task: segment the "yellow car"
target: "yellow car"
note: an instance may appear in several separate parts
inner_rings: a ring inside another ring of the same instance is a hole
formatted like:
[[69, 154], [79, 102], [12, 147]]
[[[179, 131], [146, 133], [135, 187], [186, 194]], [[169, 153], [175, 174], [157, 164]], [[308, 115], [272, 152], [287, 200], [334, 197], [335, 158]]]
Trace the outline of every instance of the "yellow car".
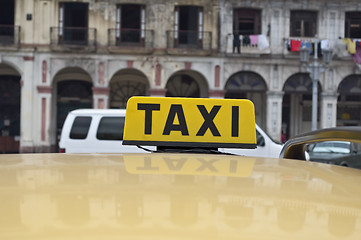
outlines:
[[[0, 239], [135, 239], [294, 239], [361, 239], [361, 170], [306, 161], [272, 158], [260, 158], [223, 154], [217, 151], [218, 146], [254, 148], [256, 143], [253, 105], [246, 100], [161, 98], [135, 97], [128, 101], [124, 138], [124, 144], [157, 145], [158, 152], [134, 154], [34, 154], [0, 155]], [[304, 149], [299, 142], [287, 146], [283, 154], [288, 156]]]
[[288, 158], [318, 162], [344, 166], [361, 169], [361, 127], [351, 126], [349, 127], [341, 127], [318, 130], [298, 136], [288, 141], [285, 145], [280, 154], [280, 158]]

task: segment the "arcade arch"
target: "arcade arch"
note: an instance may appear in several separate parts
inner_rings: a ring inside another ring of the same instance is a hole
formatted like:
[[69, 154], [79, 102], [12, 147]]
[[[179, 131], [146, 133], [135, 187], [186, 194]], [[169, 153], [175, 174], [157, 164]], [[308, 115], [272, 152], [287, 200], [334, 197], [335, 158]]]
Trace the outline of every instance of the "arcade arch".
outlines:
[[177, 72], [170, 77], [166, 85], [167, 90], [166, 95], [168, 97], [187, 97], [200, 98], [198, 97], [207, 98], [208, 96], [208, 85], [206, 79], [199, 73], [194, 71], [188, 70], [183, 70], [178, 72]]
[[109, 102], [109, 108], [125, 108], [127, 102], [130, 97], [135, 96], [144, 96], [149, 95], [149, 82], [147, 78], [144, 74], [137, 70], [133, 69], [125, 69], [117, 72], [112, 78], [109, 85], [110, 89]]
[[13, 68], [7, 64], [1, 63], [0, 66], [0, 153], [19, 153], [20, 127], [20, 116], [21, 94], [21, 77], [19, 73]]
[[266, 102], [266, 95], [267, 87], [265, 82], [263, 78], [258, 74], [253, 72], [243, 71], [244, 72], [239, 72], [231, 76], [227, 81], [225, 87], [226, 92], [225, 94], [225, 98], [242, 99], [247, 99], [251, 100], [254, 104], [255, 108], [255, 113], [256, 121], [259, 126], [264, 129], [266, 128], [266, 113], [267, 109]]
[[361, 126], [361, 75], [349, 75], [349, 76], [342, 80], [338, 88], [338, 95], [339, 93], [337, 108], [337, 126]]
[[[308, 73], [297, 73], [288, 78], [284, 85], [283, 89], [284, 93], [282, 107], [282, 131], [285, 135], [287, 139], [294, 136], [304, 132], [311, 131], [312, 127], [312, 87], [313, 83]], [[318, 82], [318, 110], [320, 107], [320, 97], [321, 87]], [[319, 121], [319, 114], [318, 115], [318, 123]], [[319, 109], [317, 113], [320, 113]]]

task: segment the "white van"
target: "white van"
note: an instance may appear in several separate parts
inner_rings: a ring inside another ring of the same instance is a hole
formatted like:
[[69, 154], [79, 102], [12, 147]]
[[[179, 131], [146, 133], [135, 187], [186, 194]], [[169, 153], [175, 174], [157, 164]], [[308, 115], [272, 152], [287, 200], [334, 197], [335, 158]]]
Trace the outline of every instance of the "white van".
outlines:
[[[79, 109], [70, 112], [65, 121], [62, 130], [59, 145], [59, 151], [67, 153], [119, 153], [126, 152], [130, 153], [139, 152], [146, 152], [146, 151], [135, 146], [122, 145], [125, 115], [126, 109]], [[274, 157], [278, 158], [282, 147], [282, 145], [274, 142], [258, 125], [256, 125], [257, 137], [257, 149], [242, 149], [220, 148], [219, 151], [237, 154], [240, 155], [266, 157]], [[155, 150], [155, 147], [145, 146], [146, 149]]]
[[137, 152], [147, 152], [135, 146], [122, 145], [125, 116], [126, 109], [79, 109], [70, 112], [67, 116], [62, 129], [59, 145], [59, 152], [72, 153], [113, 153], [128, 152], [132, 153]]
[[241, 155], [259, 157], [266, 157], [279, 158], [279, 155], [283, 146], [283, 144], [276, 142], [267, 134], [256, 124], [256, 128], [257, 148], [255, 149], [250, 149], [228, 148], [220, 148], [219, 151]]

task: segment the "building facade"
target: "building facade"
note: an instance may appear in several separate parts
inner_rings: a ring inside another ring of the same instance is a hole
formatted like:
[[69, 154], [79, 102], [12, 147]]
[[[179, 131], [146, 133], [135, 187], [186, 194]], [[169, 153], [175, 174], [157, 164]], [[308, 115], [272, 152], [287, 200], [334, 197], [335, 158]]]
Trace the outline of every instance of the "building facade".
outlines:
[[152, 96], [170, 96], [225, 98], [247, 98], [255, 103], [256, 122], [275, 139], [280, 140], [282, 135], [289, 137], [311, 130], [312, 82], [309, 74], [299, 60], [299, 49], [307, 46], [311, 56], [317, 56], [321, 61], [324, 49], [332, 49], [333, 59], [318, 79], [318, 128], [361, 124], [361, 57], [359, 53], [361, 38], [361, 3], [356, 0], [322, 0], [318, 1], [302, 0], [198, 0], [194, 1], [186, 0], [173, 1], [159, 0], [85, 0], [69, 1], [47, 0], [1, 0], [0, 8], [0, 152], [56, 152], [61, 128], [67, 113], [71, 110], [79, 108], [124, 108], [128, 98], [135, 95]]

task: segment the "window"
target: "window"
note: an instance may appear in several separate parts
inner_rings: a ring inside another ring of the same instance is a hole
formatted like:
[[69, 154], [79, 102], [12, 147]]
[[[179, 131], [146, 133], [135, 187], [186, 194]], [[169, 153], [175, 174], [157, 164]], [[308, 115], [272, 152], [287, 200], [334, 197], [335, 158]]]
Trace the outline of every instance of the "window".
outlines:
[[245, 35], [260, 34], [261, 32], [261, 10], [241, 8], [243, 9], [234, 9], [234, 16], [233, 20], [234, 32], [239, 34], [241, 35]]
[[203, 37], [203, 8], [195, 6], [176, 6], [175, 11], [174, 34], [175, 46], [182, 46], [181, 45], [189, 47], [193, 46], [196, 47], [202, 43]]
[[14, 8], [14, 0], [1, 0], [0, 3], [0, 25], [6, 25], [13, 26], [14, 24]]
[[59, 5], [59, 35], [60, 41], [63, 41], [69, 44], [86, 44], [88, 37], [88, 3], [66, 2], [60, 2]]
[[361, 12], [347, 12], [345, 18], [345, 37], [348, 38], [361, 38]]
[[313, 11], [310, 11], [299, 10], [295, 11], [291, 11], [290, 28], [290, 36], [295, 37], [315, 37], [317, 30], [316, 26], [317, 22], [317, 12]]
[[14, 28], [15, 30], [14, 23], [14, 0], [1, 0], [0, 3], [0, 42], [3, 44], [10, 44], [14, 43]]
[[145, 35], [145, 6], [136, 4], [123, 4], [121, 5], [117, 5], [116, 18], [116, 37], [118, 42], [127, 43], [138, 43], [144, 41]]
[[100, 122], [99, 125], [97, 133], [97, 139], [102, 140], [123, 140], [123, 136], [124, 126], [125, 117], [103, 117]]
[[71, 129], [70, 136], [71, 139], [85, 139], [87, 136], [92, 118], [90, 117], [76, 117], [74, 120], [74, 122]]

